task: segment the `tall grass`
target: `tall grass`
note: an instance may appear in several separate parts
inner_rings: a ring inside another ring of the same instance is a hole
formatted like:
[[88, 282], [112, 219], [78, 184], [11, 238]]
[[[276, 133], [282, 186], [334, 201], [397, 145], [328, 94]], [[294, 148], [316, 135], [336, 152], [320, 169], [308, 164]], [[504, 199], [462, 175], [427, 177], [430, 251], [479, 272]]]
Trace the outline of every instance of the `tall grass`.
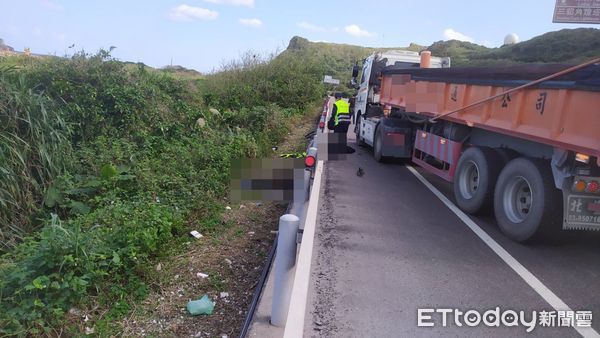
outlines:
[[36, 222], [32, 219], [43, 203], [43, 197], [54, 178], [62, 172], [70, 151], [70, 127], [63, 118], [61, 112], [44, 93], [36, 93], [27, 85], [24, 75], [16, 73], [14, 68], [0, 68], [0, 236], [1, 250], [9, 249], [20, 239], [34, 228]]
[[204, 100], [208, 105], [227, 109], [236, 109], [274, 104], [283, 107], [301, 110], [321, 96], [324, 90], [321, 80], [324, 73], [323, 66], [319, 63], [299, 57], [292, 52], [278, 54], [263, 55], [252, 52], [247, 52], [238, 60], [224, 63], [218, 71], [206, 77], [204, 81]]

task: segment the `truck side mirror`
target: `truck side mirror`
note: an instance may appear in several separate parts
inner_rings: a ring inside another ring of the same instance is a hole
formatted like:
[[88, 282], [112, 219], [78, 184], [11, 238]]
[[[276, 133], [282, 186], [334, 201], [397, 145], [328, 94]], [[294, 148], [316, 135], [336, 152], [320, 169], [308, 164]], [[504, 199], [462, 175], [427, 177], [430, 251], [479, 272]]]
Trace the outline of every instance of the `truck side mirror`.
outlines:
[[359, 72], [359, 68], [358, 64], [355, 64], [352, 69], [352, 78], [356, 78], [358, 76]]

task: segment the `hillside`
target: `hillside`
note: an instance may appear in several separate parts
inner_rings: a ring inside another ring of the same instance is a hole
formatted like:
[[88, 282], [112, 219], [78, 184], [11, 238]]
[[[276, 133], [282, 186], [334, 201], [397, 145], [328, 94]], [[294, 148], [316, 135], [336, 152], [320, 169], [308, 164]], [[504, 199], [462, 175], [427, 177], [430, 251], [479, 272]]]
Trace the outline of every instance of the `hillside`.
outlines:
[[[256, 249], [258, 244], [267, 249], [272, 239], [269, 224], [275, 224], [281, 209], [233, 208], [243, 216], [234, 216], [229, 197], [231, 163], [240, 158], [266, 158], [276, 156], [275, 149], [299, 122], [306, 121], [310, 125], [322, 98], [321, 68], [295, 58], [255, 59], [251, 64], [237, 63], [214, 74], [202, 75], [181, 67], [159, 70], [137, 63], [117, 61], [104, 49], [95, 54], [77, 53], [70, 57], [33, 57], [27, 54], [7, 53], [0, 56], [0, 240], [0, 336], [80, 336], [94, 332], [98, 336], [121, 336], [123, 331], [119, 324], [154, 291], [173, 286], [176, 292], [159, 297], [171, 299], [178, 322], [185, 302], [182, 293], [200, 297], [204, 292], [214, 298], [222, 291], [231, 292], [231, 304], [220, 303], [217, 314], [200, 326], [185, 325], [167, 336], [191, 336], [186, 330], [199, 329], [214, 336], [241, 327], [251, 295], [267, 250]], [[176, 257], [182, 257], [181, 269], [194, 281], [183, 285], [184, 273], [164, 274]], [[203, 282], [187, 268], [191, 252], [197, 255], [192, 260], [210, 276]], [[225, 258], [235, 261], [235, 272], [228, 266], [210, 262], [223, 262]], [[203, 233], [204, 239], [196, 241], [188, 234], [193, 230]], [[246, 268], [239, 263], [253, 260], [257, 260]], [[237, 238], [251, 230], [254, 237]], [[172, 275], [182, 275], [174, 287]], [[139, 336], [144, 333], [137, 331], [125, 336]], [[233, 255], [232, 247], [237, 247], [240, 255]]]
[[3, 39], [0, 38], [0, 52], [5, 51], [14, 51], [14, 48], [5, 44], [3, 40]]
[[304, 38], [296, 36], [292, 38], [287, 49], [283, 54], [294, 54], [300, 57], [312, 60], [319, 60], [325, 66], [325, 74], [330, 74], [346, 83], [350, 78], [350, 71], [354, 62], [362, 60], [375, 51], [379, 51], [395, 49], [416, 51], [430, 50], [434, 56], [451, 57], [453, 66], [478, 66], [534, 62], [571, 63], [582, 62], [600, 54], [600, 30], [591, 28], [579, 28], [577, 29], [566, 29], [547, 33], [513, 45], [506, 45], [495, 48], [490, 48], [473, 43], [454, 40], [446, 41], [438, 41], [429, 46], [424, 46], [413, 43], [406, 47], [388, 48], [376, 48], [320, 42], [311, 42]]

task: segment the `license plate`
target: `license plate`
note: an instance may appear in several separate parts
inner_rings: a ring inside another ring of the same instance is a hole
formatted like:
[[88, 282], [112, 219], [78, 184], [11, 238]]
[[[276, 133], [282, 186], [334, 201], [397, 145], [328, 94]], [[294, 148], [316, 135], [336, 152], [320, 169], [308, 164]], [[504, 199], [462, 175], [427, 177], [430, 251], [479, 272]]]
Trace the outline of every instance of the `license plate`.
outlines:
[[600, 227], [600, 197], [572, 195], [568, 197], [566, 208], [566, 222], [573, 225], [580, 225]]

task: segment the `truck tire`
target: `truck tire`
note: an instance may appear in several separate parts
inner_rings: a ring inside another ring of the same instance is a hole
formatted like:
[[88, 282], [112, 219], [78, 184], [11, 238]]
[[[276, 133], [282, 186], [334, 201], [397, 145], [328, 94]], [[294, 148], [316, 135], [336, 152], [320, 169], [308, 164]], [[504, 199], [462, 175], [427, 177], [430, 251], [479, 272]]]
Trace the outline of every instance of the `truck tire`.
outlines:
[[376, 130], [375, 135], [373, 142], [373, 147], [374, 157], [376, 161], [381, 162], [385, 162], [386, 158], [382, 155], [383, 141], [383, 137], [382, 126], [378, 125]]
[[473, 214], [491, 212], [493, 205], [494, 188], [501, 169], [499, 156], [493, 149], [485, 147], [472, 147], [464, 151], [459, 160], [454, 180], [454, 193], [457, 204], [463, 211]]
[[359, 112], [356, 122], [357, 124], [356, 131], [357, 129], [356, 136], [356, 142], [358, 146], [364, 147], [366, 144], [361, 137], [361, 125], [362, 117]]
[[504, 168], [499, 176], [494, 197], [494, 207], [496, 220], [502, 232], [508, 237], [519, 242], [527, 242], [548, 239], [560, 231], [562, 220], [562, 194], [555, 186], [549, 163], [543, 160], [520, 157], [512, 160]]

